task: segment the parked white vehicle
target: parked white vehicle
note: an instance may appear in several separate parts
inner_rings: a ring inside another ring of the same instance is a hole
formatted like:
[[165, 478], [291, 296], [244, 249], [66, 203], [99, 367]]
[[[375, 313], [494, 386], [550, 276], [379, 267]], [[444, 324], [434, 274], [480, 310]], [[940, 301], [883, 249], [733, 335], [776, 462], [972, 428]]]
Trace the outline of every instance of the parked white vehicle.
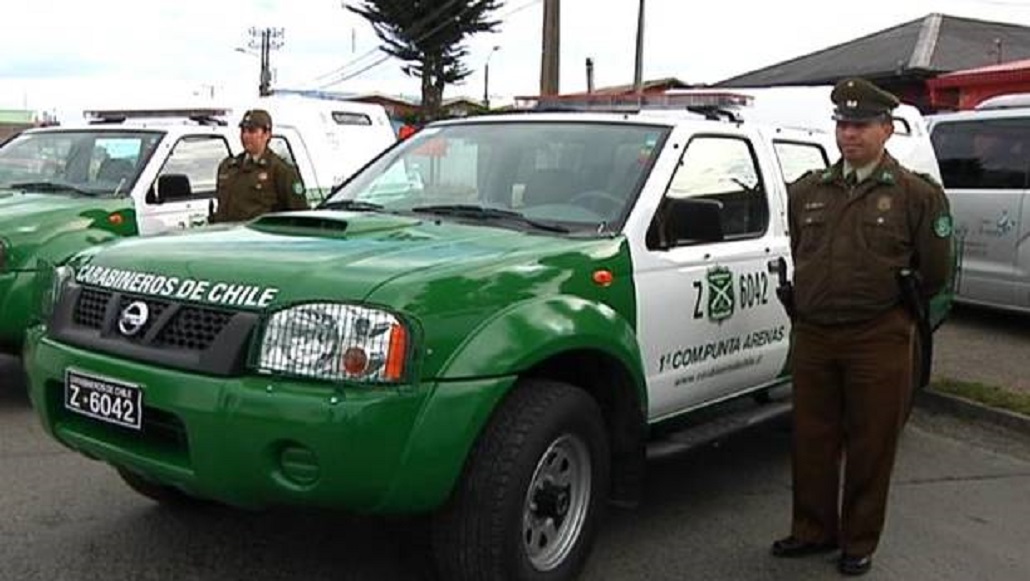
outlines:
[[[271, 142], [272, 149], [284, 157], [288, 155], [310, 166], [301, 170], [309, 173], [317, 187], [307, 186], [308, 201], [313, 205], [322, 200], [332, 186], [344, 182], [382, 151], [394, 144], [397, 139], [388, 115], [382, 105], [308, 97], [300, 95], [287, 94], [264, 97], [234, 108], [229, 117], [229, 127], [235, 127], [246, 110], [259, 107], [270, 112], [273, 120], [273, 132], [285, 138]], [[284, 147], [290, 147], [293, 151], [286, 151]]]
[[[710, 94], [741, 95], [749, 98], [746, 105], [733, 108], [747, 121], [783, 127], [801, 128], [826, 133], [833, 139], [835, 123], [832, 117], [833, 107], [830, 97], [833, 86], [784, 86], [763, 88], [699, 89], [678, 90], [670, 91], [670, 95]], [[903, 103], [893, 111], [895, 131], [887, 143], [887, 150], [905, 166], [912, 170], [930, 175], [940, 183], [941, 178], [925, 118], [915, 106]], [[831, 164], [839, 158], [839, 152], [835, 146], [829, 150]]]
[[1007, 95], [986, 101], [975, 110], [929, 116], [932, 139], [939, 161], [944, 186], [950, 201], [955, 221], [955, 234], [961, 250], [959, 272], [956, 281], [956, 301], [1010, 310], [1030, 311], [1030, 180], [1030, 95]]

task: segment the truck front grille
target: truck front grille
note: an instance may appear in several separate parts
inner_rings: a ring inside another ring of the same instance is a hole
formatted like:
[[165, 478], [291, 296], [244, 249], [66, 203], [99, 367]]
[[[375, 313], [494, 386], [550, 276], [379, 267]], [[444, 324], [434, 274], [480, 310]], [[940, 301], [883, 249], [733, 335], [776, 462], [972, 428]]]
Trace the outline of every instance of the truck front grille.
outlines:
[[[260, 319], [260, 314], [247, 311], [235, 311], [103, 289], [70, 285], [59, 301], [50, 324], [50, 335], [62, 341], [91, 350], [175, 368], [222, 376], [240, 375], [245, 371], [246, 357], [252, 334]], [[146, 320], [128, 332], [123, 320], [128, 308], [135, 303], [145, 303], [146, 309], [135, 308], [132, 312], [138, 316], [141, 311], [146, 311]]]
[[112, 295], [112, 292], [93, 289], [83, 289], [79, 296], [77, 307], [75, 311], [74, 318], [75, 324], [92, 329], [100, 329], [104, 321], [107, 305]]
[[224, 311], [192, 307], [181, 307], [169, 324], [165, 326], [157, 337], [156, 344], [176, 348], [201, 351], [208, 348], [231, 319], [234, 314]]

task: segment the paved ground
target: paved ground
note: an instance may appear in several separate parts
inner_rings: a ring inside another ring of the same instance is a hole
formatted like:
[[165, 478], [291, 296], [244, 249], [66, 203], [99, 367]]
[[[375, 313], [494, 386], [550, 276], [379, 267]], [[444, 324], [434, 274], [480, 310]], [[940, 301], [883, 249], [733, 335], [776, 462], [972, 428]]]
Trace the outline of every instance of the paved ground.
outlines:
[[1030, 393], [1030, 335], [1030, 316], [969, 307], [956, 307], [950, 318], [935, 334], [935, 355], [933, 372], [934, 376], [982, 383]]
[[[13, 369], [0, 360], [0, 581], [108, 579], [176, 579], [211, 580], [342, 579], [411, 580], [423, 578], [423, 562], [404, 543], [411, 530], [407, 522], [288, 511], [246, 513], [215, 507], [198, 510], [169, 510], [129, 492], [110, 468], [64, 450], [41, 432]], [[786, 531], [790, 493], [788, 431], [776, 422], [730, 438], [718, 445], [650, 462], [646, 499], [640, 510], [611, 513], [583, 578], [593, 580], [681, 579], [798, 580], [839, 579], [830, 557], [781, 562], [766, 555], [769, 542]], [[869, 580], [1030, 580], [1030, 502], [1030, 440], [986, 424], [969, 423], [917, 410], [902, 441], [887, 531]], [[1030, 378], [1023, 375], [1030, 352], [1030, 318], [961, 308], [938, 333], [935, 375], [1030, 390]]]
[[[403, 522], [320, 513], [286, 511], [247, 513], [215, 507], [198, 510], [174, 510], [158, 506], [128, 490], [108, 467], [64, 450], [42, 433], [22, 391], [9, 388], [10, 375], [0, 373], [0, 581], [109, 579], [198, 580], [414, 580], [424, 578], [422, 563], [403, 541], [411, 529]], [[786, 530], [790, 495], [788, 431], [781, 421], [730, 438], [717, 445], [650, 463], [645, 502], [639, 510], [611, 514], [583, 578], [591, 580], [827, 580], [840, 578], [827, 557], [782, 562], [767, 556], [768, 543]], [[903, 440], [887, 531], [870, 580], [971, 580], [1024, 581], [1030, 578], [1030, 502], [1030, 442], [992, 428], [917, 411]]]

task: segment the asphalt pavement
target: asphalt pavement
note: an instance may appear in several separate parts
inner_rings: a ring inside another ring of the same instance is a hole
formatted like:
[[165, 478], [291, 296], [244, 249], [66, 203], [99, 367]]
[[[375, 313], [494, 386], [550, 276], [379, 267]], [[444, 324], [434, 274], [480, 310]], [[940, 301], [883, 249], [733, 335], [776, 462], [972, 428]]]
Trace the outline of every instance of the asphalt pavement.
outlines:
[[[406, 519], [384, 519], [311, 511], [282, 510], [245, 512], [214, 506], [173, 509], [157, 505], [131, 492], [109, 467], [65, 450], [43, 433], [22, 390], [11, 387], [11, 374], [0, 371], [0, 581], [123, 579], [160, 580], [412, 580], [425, 578], [424, 560], [408, 544], [415, 529]], [[789, 430], [782, 420], [757, 427], [696, 451], [649, 462], [645, 499], [640, 509], [610, 513], [583, 577], [590, 580], [806, 580], [839, 579], [830, 555], [790, 561], [768, 556], [769, 542], [787, 531], [790, 503]], [[917, 410], [902, 440], [885, 535], [868, 580], [973, 580], [1024, 581], [1030, 577], [1030, 440], [993, 426]]]

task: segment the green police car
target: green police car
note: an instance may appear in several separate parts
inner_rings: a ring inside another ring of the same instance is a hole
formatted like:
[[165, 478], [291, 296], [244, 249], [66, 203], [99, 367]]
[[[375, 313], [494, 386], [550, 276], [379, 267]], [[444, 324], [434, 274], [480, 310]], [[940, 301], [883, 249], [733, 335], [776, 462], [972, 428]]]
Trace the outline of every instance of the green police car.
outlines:
[[773, 130], [694, 114], [539, 113], [443, 122], [428, 127], [384, 154], [338, 190], [317, 210], [269, 215], [237, 228], [124, 241], [85, 253], [57, 270], [47, 326], [34, 329], [26, 349], [32, 401], [46, 429], [64, 445], [113, 466], [133, 489], [160, 501], [208, 499], [243, 507], [302, 505], [367, 513], [427, 515], [436, 567], [445, 579], [569, 579], [583, 567], [607, 501], [632, 505], [638, 498], [648, 440], [692, 412], [744, 396], [759, 395], [784, 384], [790, 323], [777, 299], [769, 265], [790, 255], [785, 224], [785, 167], [825, 166], [833, 156], [832, 136]]

